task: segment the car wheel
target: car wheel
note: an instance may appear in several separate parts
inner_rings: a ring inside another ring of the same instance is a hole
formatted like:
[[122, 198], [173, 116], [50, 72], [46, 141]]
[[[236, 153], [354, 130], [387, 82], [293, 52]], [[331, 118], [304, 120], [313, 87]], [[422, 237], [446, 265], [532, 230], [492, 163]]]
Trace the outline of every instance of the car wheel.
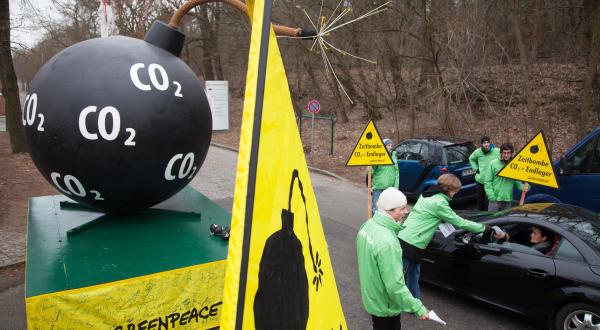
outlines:
[[558, 330], [591, 329], [600, 329], [600, 308], [591, 304], [583, 303], [572, 303], [574, 304], [569, 304], [561, 308], [557, 314], [555, 320], [555, 329]]

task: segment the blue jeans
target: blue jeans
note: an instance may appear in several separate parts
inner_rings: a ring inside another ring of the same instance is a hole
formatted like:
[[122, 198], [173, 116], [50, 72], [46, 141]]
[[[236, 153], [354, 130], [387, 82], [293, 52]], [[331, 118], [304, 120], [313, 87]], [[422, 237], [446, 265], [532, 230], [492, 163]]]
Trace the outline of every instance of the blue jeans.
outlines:
[[421, 263], [405, 257], [403, 257], [403, 267], [405, 275], [405, 279], [406, 285], [414, 298], [420, 299], [420, 292], [419, 283]]
[[372, 196], [371, 215], [373, 216], [377, 208], [376, 204], [383, 190], [373, 190], [372, 192]]

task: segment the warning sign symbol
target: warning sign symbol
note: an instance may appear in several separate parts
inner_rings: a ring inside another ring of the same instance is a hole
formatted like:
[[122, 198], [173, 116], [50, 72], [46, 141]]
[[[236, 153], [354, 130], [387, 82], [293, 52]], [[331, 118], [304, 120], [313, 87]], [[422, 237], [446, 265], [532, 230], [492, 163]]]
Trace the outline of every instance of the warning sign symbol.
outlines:
[[390, 165], [392, 165], [393, 161], [389, 154], [373, 121], [370, 120], [362, 134], [346, 164], [347, 167], [352, 166]]
[[550, 159], [543, 134], [541, 130], [533, 139], [529, 141], [523, 149], [517, 153], [515, 157], [505, 166], [499, 171], [498, 176], [551, 187], [558, 188], [558, 185], [551, 159]]

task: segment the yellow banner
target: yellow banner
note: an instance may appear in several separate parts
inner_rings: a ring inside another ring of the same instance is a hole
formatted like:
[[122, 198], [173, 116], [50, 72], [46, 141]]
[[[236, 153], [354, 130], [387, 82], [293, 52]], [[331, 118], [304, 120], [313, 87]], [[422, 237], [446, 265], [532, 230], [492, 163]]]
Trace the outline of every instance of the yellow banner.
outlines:
[[556, 188], [558, 188], [558, 185], [552, 162], [550, 158], [542, 131], [540, 131], [534, 138], [530, 140], [522, 150], [518, 152], [514, 158], [505, 166], [501, 169], [497, 176], [499, 176]]
[[222, 307], [223, 276], [225, 272], [226, 262], [224, 260], [210, 263], [83, 288], [58, 292], [26, 298], [26, 315], [29, 329], [104, 329], [115, 330], [148, 329], [209, 329], [219, 325]]
[[377, 129], [372, 119], [370, 120], [362, 133], [360, 138], [347, 161], [346, 167], [355, 166], [387, 165], [392, 165], [393, 161], [385, 146]]
[[270, 26], [270, 1], [266, 4], [261, 0], [247, 1], [252, 23], [252, 30], [236, 182], [223, 302], [222, 329], [347, 329], [329, 256], [316, 200], [306, 163], [291, 100], [284, 68], [273, 30]]

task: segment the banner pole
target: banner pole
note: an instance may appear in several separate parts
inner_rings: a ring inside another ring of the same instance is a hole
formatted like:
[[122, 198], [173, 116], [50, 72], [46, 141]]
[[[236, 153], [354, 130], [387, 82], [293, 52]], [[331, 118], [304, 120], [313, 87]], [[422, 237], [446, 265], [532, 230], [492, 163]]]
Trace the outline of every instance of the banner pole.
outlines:
[[373, 208], [372, 201], [372, 185], [371, 170], [371, 166], [367, 166], [367, 175], [368, 195], [368, 213], [367, 218], [371, 218], [372, 216], [372, 206]]
[[524, 205], [524, 203], [525, 197], [527, 192], [526, 191], [529, 186], [528, 182], [527, 184], [526, 182], [523, 187], [523, 192], [522, 190], [521, 195], [519, 205]]

